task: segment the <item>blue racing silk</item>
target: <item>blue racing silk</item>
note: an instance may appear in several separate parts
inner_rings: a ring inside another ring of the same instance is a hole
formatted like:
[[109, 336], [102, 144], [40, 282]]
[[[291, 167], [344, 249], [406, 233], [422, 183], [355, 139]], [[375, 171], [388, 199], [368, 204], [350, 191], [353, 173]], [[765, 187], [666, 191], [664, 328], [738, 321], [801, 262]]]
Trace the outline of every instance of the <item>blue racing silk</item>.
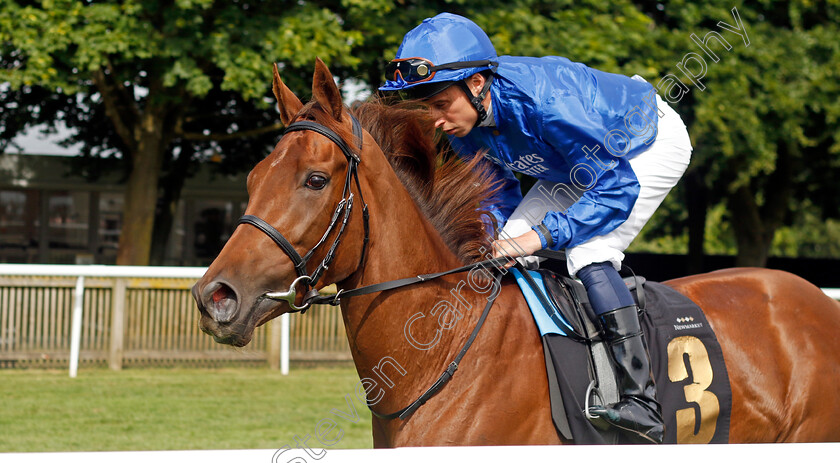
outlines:
[[[541, 220], [551, 235], [552, 249], [571, 247], [614, 230], [627, 219], [641, 189], [629, 161], [650, 146], [656, 138], [658, 118], [654, 87], [647, 82], [596, 70], [561, 57], [545, 57], [541, 58], [501, 56], [491, 89], [492, 112], [496, 127], [476, 127], [462, 139], [450, 135], [450, 142], [460, 157], [469, 158], [482, 153], [494, 163], [494, 174], [504, 183], [494, 205], [484, 205], [496, 218], [500, 229], [523, 199], [514, 171], [540, 179], [574, 185], [577, 190], [559, 188], [546, 195], [545, 200], [557, 205]], [[534, 226], [545, 248], [548, 239]], [[571, 200], [561, 201], [558, 196], [571, 196]], [[560, 204], [574, 202], [565, 210]]]

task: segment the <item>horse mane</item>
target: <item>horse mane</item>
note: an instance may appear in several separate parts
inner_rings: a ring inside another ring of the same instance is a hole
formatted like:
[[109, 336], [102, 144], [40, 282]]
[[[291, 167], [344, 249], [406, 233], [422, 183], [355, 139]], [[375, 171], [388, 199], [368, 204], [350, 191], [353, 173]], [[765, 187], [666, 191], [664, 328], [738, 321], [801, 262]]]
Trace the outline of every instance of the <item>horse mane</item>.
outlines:
[[[421, 211], [437, 231], [449, 249], [464, 263], [476, 262], [486, 257], [497, 225], [494, 217], [479, 206], [491, 204], [500, 186], [484, 156], [477, 155], [466, 161], [453, 154], [448, 146], [439, 147], [433, 121], [426, 110], [415, 104], [408, 103], [388, 104], [378, 98], [354, 106], [351, 111], [361, 124], [374, 138], [402, 183]], [[300, 113], [327, 126], [346, 140], [352, 140], [352, 135], [345, 125], [327, 116], [317, 103], [309, 102]]]

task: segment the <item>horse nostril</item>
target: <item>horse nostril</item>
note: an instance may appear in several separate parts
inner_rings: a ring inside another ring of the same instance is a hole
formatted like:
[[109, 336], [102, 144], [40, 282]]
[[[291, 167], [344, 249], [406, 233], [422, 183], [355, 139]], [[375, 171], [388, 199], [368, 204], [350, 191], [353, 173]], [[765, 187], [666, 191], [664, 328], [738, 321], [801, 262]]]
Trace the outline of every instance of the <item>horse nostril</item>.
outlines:
[[228, 286], [223, 284], [212, 294], [212, 299], [214, 303], [218, 303], [224, 299], [228, 299], [231, 298], [235, 299], [235, 294]]
[[210, 292], [209, 301], [207, 305], [207, 309], [210, 315], [219, 323], [228, 323], [234, 318], [238, 310], [238, 300], [235, 292], [229, 285], [219, 282], [209, 288]]

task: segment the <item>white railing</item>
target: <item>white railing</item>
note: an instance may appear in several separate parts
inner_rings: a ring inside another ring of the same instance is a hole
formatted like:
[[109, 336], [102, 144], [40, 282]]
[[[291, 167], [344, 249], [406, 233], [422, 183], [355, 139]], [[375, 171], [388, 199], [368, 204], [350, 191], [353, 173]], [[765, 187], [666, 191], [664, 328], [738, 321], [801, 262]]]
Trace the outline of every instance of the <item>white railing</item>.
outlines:
[[[85, 290], [85, 278], [190, 278], [199, 279], [206, 271], [206, 267], [168, 267], [134, 266], [75, 265], [0, 264], [0, 275], [11, 276], [71, 277], [77, 278], [74, 294], [71, 321], [71, 336], [69, 368], [71, 378], [77, 375], [79, 361], [82, 326], [82, 312]], [[279, 336], [271, 340], [270, 350], [274, 352], [279, 351], [279, 368], [283, 374], [289, 374], [289, 349], [290, 324], [289, 315], [285, 314], [278, 319], [271, 322], [279, 332]], [[833, 299], [840, 300], [840, 288], [822, 288], [823, 292]], [[121, 326], [122, 320], [120, 311], [115, 311], [114, 326]], [[120, 337], [115, 337], [111, 342], [116, 343], [122, 342]]]
[[137, 266], [87, 265], [9, 264], [0, 264], [0, 275], [31, 276], [94, 277], [131, 278], [192, 278], [199, 279], [206, 273], [207, 267], [171, 267]]
[[[70, 377], [77, 377], [80, 352], [82, 325], [82, 310], [84, 301], [85, 285], [85, 278], [191, 278], [198, 279], [202, 277], [206, 271], [206, 267], [165, 267], [141, 266], [73, 265], [0, 264], [0, 275], [9, 276], [72, 277], [77, 277], [74, 293], [71, 321], [71, 338], [69, 368]], [[289, 333], [290, 329], [289, 314], [285, 314], [279, 318], [279, 342], [272, 342], [272, 348], [280, 348], [280, 370], [285, 376], [289, 372]], [[115, 326], [121, 326], [122, 322], [121, 318], [114, 321]], [[121, 342], [120, 338], [115, 337], [111, 342]]]
[[840, 288], [821, 288], [824, 293], [830, 297], [836, 300], [840, 300]]

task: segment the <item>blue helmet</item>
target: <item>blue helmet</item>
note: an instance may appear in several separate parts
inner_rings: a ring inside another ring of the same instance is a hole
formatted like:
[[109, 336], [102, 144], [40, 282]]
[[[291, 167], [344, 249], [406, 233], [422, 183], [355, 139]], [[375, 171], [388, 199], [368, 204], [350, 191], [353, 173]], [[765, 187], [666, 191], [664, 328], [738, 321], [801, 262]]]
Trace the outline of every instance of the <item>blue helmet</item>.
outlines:
[[428, 18], [405, 35], [395, 58], [386, 66], [386, 83], [378, 90], [387, 91], [407, 90], [422, 85], [429, 90], [437, 89], [439, 91], [478, 72], [496, 67], [497, 55], [495, 49], [485, 32], [471, 20], [451, 13], [442, 13], [432, 18]]

